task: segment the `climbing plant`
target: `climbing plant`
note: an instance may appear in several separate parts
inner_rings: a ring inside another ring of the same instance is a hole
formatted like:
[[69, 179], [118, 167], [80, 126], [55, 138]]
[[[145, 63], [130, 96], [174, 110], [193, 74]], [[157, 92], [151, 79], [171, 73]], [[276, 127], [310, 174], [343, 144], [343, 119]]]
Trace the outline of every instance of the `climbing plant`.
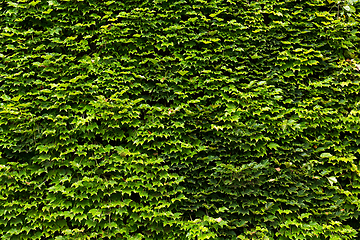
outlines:
[[59, 0], [5, 0], [0, 3], [0, 239], [225, 239], [355, 239], [359, 237], [360, 178], [359, 159], [360, 98], [359, 75], [359, 1], [297, 0], [155, 0], [93, 1]]

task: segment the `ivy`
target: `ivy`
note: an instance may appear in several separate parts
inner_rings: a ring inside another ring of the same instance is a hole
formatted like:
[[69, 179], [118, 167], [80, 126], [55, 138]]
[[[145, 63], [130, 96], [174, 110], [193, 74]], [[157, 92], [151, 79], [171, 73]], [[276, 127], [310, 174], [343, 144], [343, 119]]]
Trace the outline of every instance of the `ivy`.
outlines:
[[334, 0], [276, 1], [210, 0], [100, 1], [20, 0], [0, 2], [0, 140], [0, 239], [299, 239], [357, 239], [360, 230], [359, 107], [359, 0]]

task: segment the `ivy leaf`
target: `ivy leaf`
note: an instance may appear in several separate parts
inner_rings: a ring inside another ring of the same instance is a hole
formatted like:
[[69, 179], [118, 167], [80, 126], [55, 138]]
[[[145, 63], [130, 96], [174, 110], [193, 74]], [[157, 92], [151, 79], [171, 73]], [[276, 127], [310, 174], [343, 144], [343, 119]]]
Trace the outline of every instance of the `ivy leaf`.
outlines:
[[356, 12], [356, 10], [354, 6], [350, 5], [346, 5], [342, 7], [347, 11], [352, 13]]
[[284, 73], [284, 76], [287, 77], [295, 76], [296, 75], [292, 72], [294, 71], [288, 71]]
[[187, 74], [189, 71], [187, 71], [181, 70], [183, 71], [178, 71], [178, 73], [179, 73], [183, 76]]
[[270, 149], [276, 149], [280, 146], [276, 143], [272, 142], [273, 143], [269, 143], [268, 146]]
[[332, 185], [338, 182], [336, 178], [337, 177], [331, 176], [333, 177], [327, 177], [328, 180], [331, 186], [334, 186]]
[[101, 216], [102, 213], [101, 210], [97, 209], [92, 209], [88, 212], [94, 216]]
[[97, 223], [93, 220], [90, 219], [86, 221], [85, 224], [86, 225], [89, 227], [95, 227]]
[[329, 158], [333, 156], [332, 154], [326, 152], [324, 153], [323, 153], [319, 156], [322, 158]]

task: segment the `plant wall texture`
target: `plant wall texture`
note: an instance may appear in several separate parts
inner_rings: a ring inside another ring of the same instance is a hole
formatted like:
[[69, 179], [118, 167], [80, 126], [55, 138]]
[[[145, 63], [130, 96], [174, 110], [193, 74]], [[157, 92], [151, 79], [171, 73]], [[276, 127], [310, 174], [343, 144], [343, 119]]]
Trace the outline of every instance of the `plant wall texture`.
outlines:
[[0, 7], [0, 239], [152, 239], [280, 239], [359, 239], [360, 191], [360, 137], [359, 20], [360, 2], [353, 0], [340, 1], [322, 0], [130, 0], [117, 1], [86, 0], [2, 0]]

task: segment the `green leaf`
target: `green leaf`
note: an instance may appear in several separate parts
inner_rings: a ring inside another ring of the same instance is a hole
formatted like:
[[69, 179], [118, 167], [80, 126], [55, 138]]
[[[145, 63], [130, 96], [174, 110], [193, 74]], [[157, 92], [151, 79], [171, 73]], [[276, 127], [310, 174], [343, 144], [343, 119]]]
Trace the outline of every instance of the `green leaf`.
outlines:
[[354, 6], [350, 5], [346, 5], [342, 7], [346, 10], [346, 11], [354, 13], [355, 11], [356, 13], [356, 10]]
[[92, 209], [88, 212], [94, 216], [101, 216], [102, 212], [100, 209]]
[[280, 146], [276, 143], [273, 142], [268, 144], [269, 149], [276, 149]]
[[333, 186], [333, 184], [337, 183], [337, 181], [336, 177], [332, 176], [333, 177], [327, 177], [328, 180], [331, 186]]
[[178, 71], [178, 73], [179, 73], [183, 76], [187, 74], [189, 71], [181, 70], [183, 71]]
[[288, 71], [284, 73], [284, 76], [287, 77], [295, 76], [296, 75], [292, 72], [294, 71]]
[[323, 153], [319, 156], [322, 158], [329, 158], [333, 156], [332, 154], [326, 152], [324, 153]]
[[85, 224], [86, 225], [89, 227], [95, 227], [97, 223], [93, 220], [90, 219], [86, 221]]

